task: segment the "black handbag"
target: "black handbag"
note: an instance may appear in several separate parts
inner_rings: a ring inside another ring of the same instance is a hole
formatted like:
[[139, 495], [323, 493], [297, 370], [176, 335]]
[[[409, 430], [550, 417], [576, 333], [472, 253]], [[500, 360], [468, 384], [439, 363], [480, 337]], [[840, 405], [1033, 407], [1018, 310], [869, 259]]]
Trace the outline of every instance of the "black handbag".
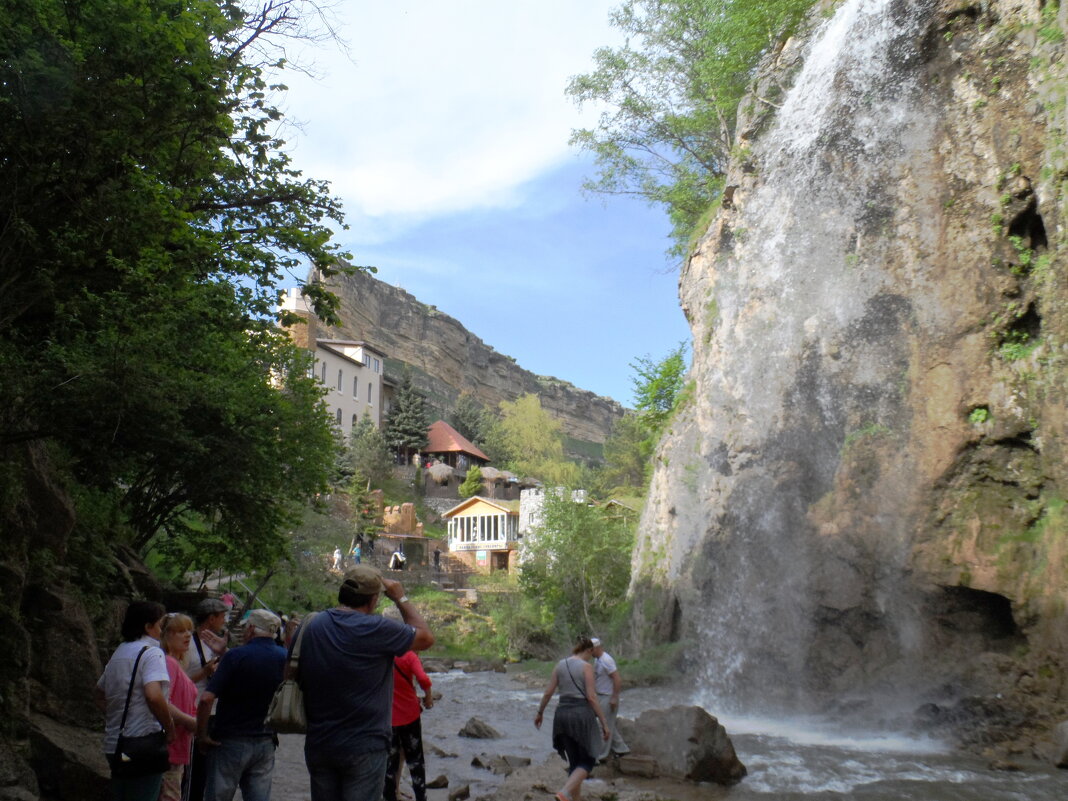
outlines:
[[109, 756], [109, 762], [113, 776], [127, 778], [144, 776], [166, 772], [170, 766], [169, 752], [166, 733], [163, 729], [144, 735], [133, 737], [126, 737], [123, 733], [129, 709], [133, 688], [141, 658], [149, 646], [145, 646], [139, 653], [135, 661], [127, 694], [115, 753]]

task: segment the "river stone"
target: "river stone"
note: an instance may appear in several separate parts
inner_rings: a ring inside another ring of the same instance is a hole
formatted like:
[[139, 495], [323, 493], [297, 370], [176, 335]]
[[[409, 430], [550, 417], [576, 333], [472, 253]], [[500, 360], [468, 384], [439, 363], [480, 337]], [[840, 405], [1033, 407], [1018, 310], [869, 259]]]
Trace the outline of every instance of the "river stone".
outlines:
[[492, 727], [476, 717], [471, 717], [459, 732], [459, 736], [478, 739], [498, 739], [503, 736]]
[[1063, 721], [1054, 730], [1054, 742], [1053, 761], [1056, 767], [1063, 769], [1068, 768], [1068, 721]]
[[432, 755], [441, 758], [456, 758], [458, 755], [454, 753], [448, 752], [431, 743], [427, 743], [424, 748]]
[[448, 801], [463, 801], [470, 797], [470, 785], [465, 784], [449, 792]]
[[449, 785], [448, 777], [444, 774], [442, 774], [431, 780], [426, 783], [426, 789], [436, 789], [447, 788]]
[[618, 720], [619, 731], [635, 755], [645, 755], [655, 759], [660, 774], [696, 782], [709, 781], [724, 785], [735, 784], [748, 774], [746, 768], [738, 759], [732, 744], [725, 730], [713, 716], [700, 707], [678, 705], [666, 710], [649, 710], [642, 713], [635, 722], [622, 718]]

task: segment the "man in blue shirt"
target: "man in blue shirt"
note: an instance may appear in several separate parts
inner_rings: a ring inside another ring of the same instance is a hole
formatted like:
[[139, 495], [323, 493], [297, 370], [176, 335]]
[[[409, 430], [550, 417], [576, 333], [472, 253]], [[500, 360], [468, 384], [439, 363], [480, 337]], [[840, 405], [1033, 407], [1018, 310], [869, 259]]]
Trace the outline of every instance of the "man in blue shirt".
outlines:
[[[299, 653], [298, 676], [304, 695], [307, 724], [305, 757], [311, 780], [311, 801], [381, 801], [392, 729], [393, 659], [409, 650], [422, 651], [433, 645], [434, 637], [399, 582], [386, 579], [373, 567], [361, 564], [350, 570], [338, 593], [339, 605], [313, 617], [307, 624]], [[396, 603], [404, 623], [374, 614], [382, 594]]]
[[[271, 790], [276, 734], [264, 724], [272, 696], [283, 679], [287, 656], [285, 649], [273, 642], [281, 623], [279, 618], [266, 610], [254, 610], [248, 617], [245, 630], [246, 644], [224, 654], [198, 703], [198, 747], [209, 749], [205, 801], [232, 801], [239, 786], [245, 801], [268, 801]], [[210, 732], [208, 725], [212, 707], [218, 698], [218, 704]]]

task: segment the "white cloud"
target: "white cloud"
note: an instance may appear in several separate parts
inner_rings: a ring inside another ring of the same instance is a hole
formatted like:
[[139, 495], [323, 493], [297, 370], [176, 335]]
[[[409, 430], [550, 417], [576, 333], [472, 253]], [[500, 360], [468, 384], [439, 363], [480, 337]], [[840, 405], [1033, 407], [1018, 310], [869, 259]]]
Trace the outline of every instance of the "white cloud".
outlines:
[[311, 176], [329, 179], [359, 231], [359, 218], [400, 218], [410, 221], [473, 209], [515, 206], [521, 202], [517, 188], [569, 157], [568, 134], [581, 123], [579, 112], [563, 92], [569, 77], [591, 69], [593, 49], [616, 41], [618, 34], [607, 25], [608, 12], [619, 0], [471, 0], [447, 3], [408, 0], [386, 4], [349, 0], [337, 6], [341, 36], [349, 42], [351, 59], [325, 47], [314, 54], [315, 68], [322, 77], [316, 82], [295, 73], [288, 75], [287, 115], [302, 125], [301, 133], [291, 137], [295, 162]]

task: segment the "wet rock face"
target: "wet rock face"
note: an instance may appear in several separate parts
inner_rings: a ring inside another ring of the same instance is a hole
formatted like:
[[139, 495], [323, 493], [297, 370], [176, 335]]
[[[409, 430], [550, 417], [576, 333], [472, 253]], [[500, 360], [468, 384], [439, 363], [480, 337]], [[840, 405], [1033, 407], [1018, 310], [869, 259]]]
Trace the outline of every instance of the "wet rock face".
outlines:
[[1064, 101], [1046, 102], [1062, 79], [1063, 21], [1042, 17], [1038, 0], [970, 5], [926, 0], [862, 3], [846, 0], [829, 21], [814, 16], [808, 33], [790, 41], [755, 81], [757, 96], [776, 83], [791, 87], [778, 106], [743, 102], [739, 156], [727, 176], [731, 196], [683, 269], [679, 292], [694, 334], [694, 362], [686, 405], [675, 416], [661, 445], [633, 564], [639, 627], [661, 639], [691, 637], [700, 644], [691, 668], [703, 672], [711, 697], [748, 705], [822, 706], [829, 696], [877, 690], [956, 704], [985, 680], [961, 667], [982, 652], [1002, 653], [1030, 677], [1020, 699], [1063, 697], [1068, 630], [1062, 599], [1068, 590], [1065, 441], [1068, 320], [1062, 192]]
[[9, 517], [0, 521], [5, 543], [0, 559], [0, 624], [3, 628], [6, 656], [0, 669], [0, 701], [4, 717], [3, 735], [0, 739], [0, 796], [15, 798], [36, 798], [40, 792], [51, 797], [104, 798], [107, 790], [107, 768], [103, 758], [99, 724], [101, 717], [92, 700], [93, 687], [101, 671], [94, 626], [73, 588], [67, 584], [63, 563], [74, 522], [73, 503], [57, 483], [44, 449], [28, 447], [24, 454], [27, 465], [25, 491]]
[[338, 278], [331, 288], [339, 296], [342, 326], [325, 330], [328, 335], [367, 341], [383, 349], [389, 358], [399, 360], [411, 366], [415, 383], [439, 407], [449, 409], [461, 393], [469, 393], [487, 408], [495, 408], [502, 400], [511, 401], [526, 393], [537, 394], [544, 408], [560, 421], [565, 433], [584, 442], [603, 443], [623, 411], [619, 403], [553, 378], [537, 376], [517, 365], [513, 359], [497, 352], [469, 331], [456, 319], [420, 302], [408, 293], [363, 273]]
[[732, 744], [723, 726], [703, 709], [695, 706], [676, 706], [666, 710], [649, 710], [642, 713], [636, 721], [621, 719], [619, 723], [621, 733], [630, 746], [633, 755], [651, 757], [656, 766], [656, 774], [694, 782], [712, 782], [723, 785], [734, 785], [747, 775], [747, 770], [737, 757]]

